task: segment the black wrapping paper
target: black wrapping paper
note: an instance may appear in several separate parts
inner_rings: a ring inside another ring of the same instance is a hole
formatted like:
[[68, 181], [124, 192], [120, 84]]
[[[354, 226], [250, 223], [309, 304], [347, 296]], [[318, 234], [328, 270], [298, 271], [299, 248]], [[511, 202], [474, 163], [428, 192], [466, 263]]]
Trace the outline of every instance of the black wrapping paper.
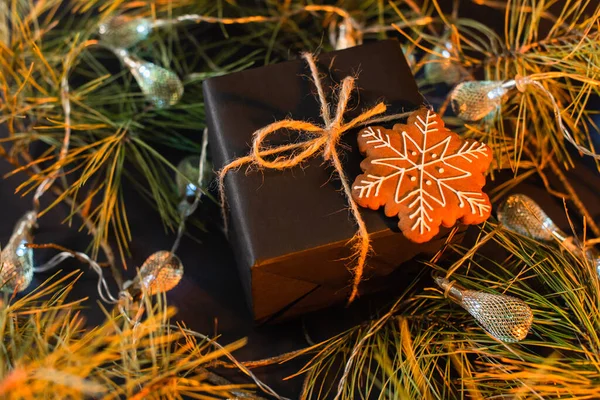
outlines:
[[[356, 230], [334, 170], [319, 155], [301, 166], [285, 171], [243, 169], [228, 174], [225, 180], [225, 191], [230, 211], [229, 228], [231, 241], [250, 306], [257, 321], [285, 318], [329, 305], [347, 298], [351, 276], [349, 270], [351, 250], [348, 244]], [[271, 123], [287, 117], [321, 123], [316, 90], [305, 61], [297, 60], [243, 71], [206, 80], [204, 89], [209, 137], [215, 168], [219, 169], [236, 158], [249, 153], [253, 132]], [[385, 102], [390, 114], [416, 109], [424, 102], [398, 43], [392, 39], [318, 56], [318, 64], [324, 86], [329, 89], [330, 104], [335, 104], [331, 91], [348, 75], [357, 76], [356, 87], [346, 117], [347, 121], [381, 101]], [[431, 254], [439, 249], [448, 230], [442, 230], [437, 238], [426, 244], [416, 244], [407, 240], [396, 228], [397, 219], [384, 217], [383, 212], [364, 209], [362, 214], [372, 238], [373, 254], [369, 260], [362, 289], [366, 292], [390, 284], [389, 275], [399, 267], [407, 274], [415, 272], [415, 263], [406, 264], [420, 254]], [[344, 134], [340, 149], [349, 181], [353, 181], [360, 172], [361, 157], [356, 147], [356, 130]], [[280, 132], [271, 142], [280, 144], [298, 139], [291, 132]], [[403, 272], [394, 274], [402, 281]]]

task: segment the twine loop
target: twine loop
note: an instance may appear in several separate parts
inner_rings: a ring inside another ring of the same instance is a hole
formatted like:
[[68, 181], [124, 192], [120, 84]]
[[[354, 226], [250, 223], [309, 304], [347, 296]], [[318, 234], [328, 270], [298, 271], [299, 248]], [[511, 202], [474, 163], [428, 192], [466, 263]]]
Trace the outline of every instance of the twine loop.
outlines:
[[[370, 250], [370, 237], [357, 205], [351, 196], [351, 186], [346, 176], [338, 151], [339, 143], [343, 135], [351, 129], [368, 124], [386, 122], [407, 116], [409, 113], [382, 116], [388, 109], [382, 101], [348, 122], [344, 122], [344, 117], [352, 92], [355, 88], [355, 78], [351, 77], [344, 78], [337, 94], [338, 99], [334, 117], [330, 113], [331, 108], [324, 91], [314, 57], [311, 53], [303, 53], [302, 57], [310, 67], [312, 80], [317, 90], [323, 124], [319, 125], [307, 121], [288, 119], [272, 123], [254, 132], [253, 136], [252, 149], [249, 155], [235, 159], [225, 166], [219, 173], [219, 188], [224, 221], [227, 227], [224, 187], [224, 179], [228, 172], [246, 165], [269, 169], [282, 170], [295, 167], [314, 156], [321, 154], [325, 162], [333, 166], [342, 184], [344, 194], [348, 202], [352, 216], [357, 226], [357, 231], [351, 241], [353, 253], [350, 259], [354, 260], [354, 265], [350, 268], [353, 275], [351, 293], [347, 303], [352, 302], [358, 294], [358, 287], [361, 282], [366, 261]], [[303, 141], [273, 146], [266, 143], [270, 135], [282, 129], [299, 132]]]

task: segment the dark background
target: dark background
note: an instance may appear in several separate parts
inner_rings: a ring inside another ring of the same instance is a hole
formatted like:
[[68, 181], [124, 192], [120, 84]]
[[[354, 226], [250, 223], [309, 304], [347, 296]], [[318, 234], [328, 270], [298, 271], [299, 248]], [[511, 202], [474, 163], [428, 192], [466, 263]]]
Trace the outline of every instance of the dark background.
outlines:
[[[167, 295], [169, 302], [179, 310], [177, 318], [185, 321], [189, 328], [207, 334], [220, 333], [220, 343], [225, 344], [243, 337], [248, 337], [248, 345], [235, 353], [239, 360], [254, 360], [273, 356], [307, 346], [307, 339], [318, 342], [359, 323], [383, 309], [399, 295], [401, 289], [373, 297], [362, 298], [349, 308], [342, 306], [318, 312], [279, 325], [255, 327], [245, 302], [244, 295], [232, 254], [225, 237], [221, 232], [217, 206], [206, 201], [198, 210], [198, 217], [208, 221], [208, 231], [192, 230], [191, 235], [201, 240], [201, 244], [186, 236], [178, 253], [185, 267], [185, 275], [180, 284]], [[134, 239], [131, 245], [132, 260], [128, 265], [139, 266], [152, 252], [169, 249], [175, 236], [166, 233], [157, 213], [130, 187], [124, 187], [130, 225]], [[35, 238], [36, 243], [57, 243], [72, 249], [84, 251], [89, 243], [90, 236], [60, 223], [69, 213], [68, 205], [60, 205], [40, 219]], [[19, 174], [0, 181], [0, 243], [6, 243], [18, 218], [30, 208], [32, 200], [15, 195], [15, 189], [23, 180], [26, 175]], [[577, 167], [568, 173], [571, 182], [596, 221], [600, 221], [600, 176], [589, 159], [577, 162]], [[281, 395], [297, 399], [302, 383], [302, 379], [282, 380], [288, 375], [298, 371], [305, 359], [282, 365], [256, 370], [257, 375]], [[96, 275], [76, 261], [68, 261], [60, 265], [64, 271], [79, 269], [86, 271], [72, 294], [73, 298], [88, 297], [85, 313], [90, 324], [101, 323], [103, 316], [97, 304]], [[532, 177], [513, 191], [527, 194], [539, 203], [562, 229], [570, 231], [561, 200], [548, 195], [539, 179]], [[465, 2], [459, 13], [490, 25], [502, 33], [503, 13]], [[36, 251], [36, 264], [41, 264], [51, 256], [47, 251]], [[30, 288], [40, 284], [52, 274], [37, 274]], [[511, 173], [497, 175], [496, 182], [489, 183], [489, 188], [511, 177]], [[6, 162], [0, 160], [0, 174], [4, 175], [13, 168]], [[54, 197], [48, 193], [43, 201], [48, 202]], [[448, 89], [440, 86], [441, 93]]]

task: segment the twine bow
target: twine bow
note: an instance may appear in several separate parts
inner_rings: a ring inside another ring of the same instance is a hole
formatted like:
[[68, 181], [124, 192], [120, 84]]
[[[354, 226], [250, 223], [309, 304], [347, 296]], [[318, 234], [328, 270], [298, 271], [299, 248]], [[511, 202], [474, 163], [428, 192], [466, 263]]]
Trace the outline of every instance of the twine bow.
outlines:
[[[352, 259], [357, 260], [351, 269], [353, 273], [352, 288], [348, 303], [352, 302], [358, 294], [358, 287], [362, 279], [365, 264], [371, 248], [370, 237], [357, 205], [351, 196], [351, 186], [344, 171], [337, 148], [342, 135], [358, 126], [394, 120], [407, 116], [409, 113], [398, 114], [380, 117], [388, 109], [382, 101], [347, 123], [344, 122], [344, 115], [352, 92], [355, 87], [355, 78], [349, 76], [343, 79], [339, 92], [335, 115], [331, 117], [329, 104], [326, 97], [313, 55], [307, 52], [301, 55], [309, 65], [313, 81], [317, 89], [321, 114], [324, 124], [320, 125], [305, 121], [288, 119], [272, 123], [254, 132], [251, 153], [244, 157], [237, 158], [223, 168], [219, 173], [219, 188], [224, 220], [226, 221], [225, 208], [224, 179], [227, 173], [248, 164], [263, 168], [282, 170], [294, 167], [314, 156], [322, 154], [324, 160], [333, 166], [342, 184], [344, 194], [349, 204], [351, 213], [357, 225], [357, 231], [351, 241], [353, 248]], [[287, 129], [307, 134], [307, 140], [276, 146], [264, 145], [268, 136], [282, 129]]]

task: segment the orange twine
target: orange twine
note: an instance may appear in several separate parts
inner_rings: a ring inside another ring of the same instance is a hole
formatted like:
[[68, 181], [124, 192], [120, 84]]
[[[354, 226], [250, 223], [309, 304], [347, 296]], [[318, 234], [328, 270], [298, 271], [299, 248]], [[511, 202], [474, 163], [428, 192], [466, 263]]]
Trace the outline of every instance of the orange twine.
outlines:
[[[357, 296], [367, 258], [371, 249], [370, 237], [357, 205], [351, 196], [351, 186], [343, 169], [337, 149], [340, 139], [344, 133], [358, 126], [389, 121], [405, 117], [410, 113], [376, 117], [386, 112], [386, 106], [381, 102], [361, 114], [348, 123], [344, 123], [343, 116], [355, 85], [355, 78], [351, 77], [344, 78], [339, 92], [335, 115], [331, 117], [329, 105], [318, 72], [313, 55], [308, 52], [301, 55], [309, 65], [313, 81], [317, 89], [323, 125], [318, 125], [305, 121], [288, 119], [272, 123], [254, 132], [253, 136], [252, 151], [246, 156], [235, 159], [219, 171], [219, 189], [224, 221], [227, 227], [226, 210], [226, 200], [224, 190], [224, 180], [227, 173], [248, 164], [259, 167], [280, 170], [294, 167], [314, 156], [322, 153], [324, 160], [333, 166], [341, 181], [344, 194], [349, 204], [351, 213], [357, 225], [357, 231], [351, 240], [353, 251], [351, 258], [356, 260], [355, 265], [349, 269], [353, 272], [352, 289], [348, 301], [349, 305]], [[277, 146], [265, 146], [264, 142], [268, 136], [282, 129], [287, 129], [309, 134], [305, 141]]]

